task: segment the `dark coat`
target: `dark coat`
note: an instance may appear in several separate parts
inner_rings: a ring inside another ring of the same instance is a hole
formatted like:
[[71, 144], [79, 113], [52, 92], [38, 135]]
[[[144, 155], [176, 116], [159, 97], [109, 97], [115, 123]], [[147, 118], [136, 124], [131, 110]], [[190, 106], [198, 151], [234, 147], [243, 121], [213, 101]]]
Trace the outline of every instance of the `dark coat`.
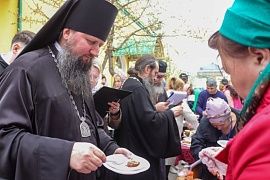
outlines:
[[1, 56], [0, 54], [0, 76], [1, 74], [6, 68], [7, 66], [8, 68], [8, 65]]
[[115, 137], [118, 144], [129, 149], [134, 153], [146, 159], [150, 162], [150, 169], [142, 173], [136, 175], [130, 176], [119, 175], [119, 180], [127, 179], [128, 180], [160, 180], [165, 176], [161, 174], [161, 158], [171, 157], [180, 154], [180, 139], [176, 123], [173, 112], [169, 110], [159, 113], [155, 111], [155, 108], [151, 102], [148, 91], [140, 78], [130, 77], [132, 78], [127, 79], [123, 85], [122, 89], [132, 91], [132, 94], [121, 101], [122, 119], [120, 126], [115, 132]]
[[[102, 120], [96, 116], [95, 108], [92, 97], [85, 98], [87, 118], [87, 122], [91, 130], [92, 136], [85, 138], [81, 137], [79, 126], [81, 122], [77, 116], [68, 94], [67, 90], [63, 84], [59, 72], [53, 59], [47, 48], [43, 48], [22, 55], [11, 64], [2, 75], [0, 79], [0, 107], [1, 111], [0, 116], [0, 179], [31, 180], [64, 180], [68, 179], [73, 180], [96, 180], [96, 172], [86, 175], [77, 173], [69, 168], [70, 156], [74, 142], [89, 142], [96, 145], [107, 154], [112, 154], [117, 147], [118, 147], [100, 126], [102, 125]], [[82, 114], [82, 96], [73, 96], [80, 113]]]

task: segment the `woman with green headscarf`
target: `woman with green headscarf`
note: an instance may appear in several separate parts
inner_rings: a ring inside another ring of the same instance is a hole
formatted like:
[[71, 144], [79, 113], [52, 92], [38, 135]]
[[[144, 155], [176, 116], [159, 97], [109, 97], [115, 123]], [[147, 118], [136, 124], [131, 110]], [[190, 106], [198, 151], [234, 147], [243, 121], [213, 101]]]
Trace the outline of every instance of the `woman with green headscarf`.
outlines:
[[253, 179], [270, 179], [270, 173], [269, 169], [270, 165], [270, 81], [270, 0], [235, 0], [233, 6], [227, 10], [221, 27], [219, 31], [213, 34], [209, 40], [209, 47], [217, 49], [221, 58], [224, 70], [231, 76], [231, 80], [234, 87], [241, 97], [245, 99], [245, 103], [241, 115], [241, 120], [237, 122], [238, 133], [218, 155], [211, 149], [205, 149], [200, 152], [201, 157], [209, 168], [215, 169], [212, 173], [217, 173], [220, 167], [224, 167], [221, 162], [227, 164], [226, 180]]

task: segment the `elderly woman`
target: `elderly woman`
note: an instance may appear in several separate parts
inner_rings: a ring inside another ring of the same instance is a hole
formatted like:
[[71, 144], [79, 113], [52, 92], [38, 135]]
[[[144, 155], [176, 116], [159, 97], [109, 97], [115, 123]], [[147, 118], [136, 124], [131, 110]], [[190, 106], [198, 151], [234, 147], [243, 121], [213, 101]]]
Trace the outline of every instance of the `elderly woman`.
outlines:
[[[226, 180], [237, 179], [237, 180], [246, 179], [270, 179], [270, 150], [269, 152], [270, 143], [269, 139], [270, 135], [270, 66], [270, 0], [236, 0], [231, 8], [228, 9], [225, 15], [223, 23], [219, 31], [214, 34], [209, 40], [210, 47], [218, 49], [222, 62], [224, 70], [231, 75], [231, 79], [232, 83], [239, 95], [245, 99], [245, 103], [241, 113], [242, 117], [238, 124], [240, 131], [227, 145], [218, 155], [210, 149], [203, 150], [199, 155], [203, 158], [208, 158], [205, 162], [208, 166], [208, 168], [212, 168], [213, 173], [219, 172], [220, 162], [221, 161], [227, 164]], [[216, 168], [210, 167], [210, 164], [214, 164]]]
[[[209, 97], [207, 101], [206, 106], [206, 110], [207, 116], [202, 118], [196, 133], [192, 136], [191, 149], [192, 155], [197, 161], [199, 158], [198, 156], [200, 151], [205, 148], [213, 146], [219, 146], [217, 143], [218, 140], [228, 140], [232, 138], [235, 134], [235, 125], [237, 116], [237, 112], [235, 110], [231, 110], [227, 102], [220, 98], [213, 98]], [[210, 173], [205, 166], [202, 166], [199, 174], [200, 178], [209, 180], [214, 179], [218, 179]]]
[[[121, 114], [120, 106], [119, 102], [108, 102], [109, 108], [108, 114], [105, 116], [104, 121], [104, 128], [107, 133], [112, 136], [113, 131], [108, 131], [112, 128], [116, 128], [117, 128], [121, 121], [121, 117], [122, 113]], [[89, 79], [91, 84], [92, 94], [94, 94], [100, 87], [96, 86], [98, 85], [98, 82], [101, 78], [101, 70], [100, 65], [97, 60], [98, 59], [95, 59], [92, 64], [91, 71], [89, 71]], [[111, 128], [109, 128], [108, 130], [108, 124]]]
[[89, 77], [92, 91], [92, 95], [93, 94], [100, 88], [102, 87], [98, 86], [98, 82], [101, 78], [101, 68], [99, 63], [97, 59], [94, 59], [92, 64], [91, 71], [89, 71]]

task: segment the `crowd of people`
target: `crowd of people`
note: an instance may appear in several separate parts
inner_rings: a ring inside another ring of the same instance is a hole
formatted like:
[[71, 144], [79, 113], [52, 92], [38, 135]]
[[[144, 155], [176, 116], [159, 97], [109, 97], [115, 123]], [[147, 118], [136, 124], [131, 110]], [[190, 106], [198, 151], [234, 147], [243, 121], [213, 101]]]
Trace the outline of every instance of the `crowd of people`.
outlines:
[[[207, 180], [216, 179], [270, 179], [268, 170], [270, 159], [268, 136], [270, 132], [269, 124], [270, 40], [270, 2], [266, 0], [236, 0], [226, 13], [221, 28], [210, 37], [208, 43], [210, 48], [217, 49], [224, 69], [230, 76], [230, 80], [225, 78], [218, 82], [212, 78], [208, 78], [204, 90], [194, 89], [187, 73], [182, 73], [178, 76], [167, 77], [167, 64], [165, 60], [158, 59], [151, 55], [143, 55], [136, 60], [135, 65], [128, 70], [126, 78], [117, 73], [113, 77], [112, 88], [130, 91], [130, 95], [119, 101], [108, 102], [107, 114], [103, 117], [96, 111], [93, 96], [101, 87], [108, 86], [108, 79], [102, 73], [102, 69], [98, 57], [100, 48], [106, 41], [118, 11], [114, 5], [105, 0], [68, 0], [36, 34], [29, 31], [23, 31], [16, 34], [12, 40], [10, 52], [0, 54], [0, 179], [31, 180], [43, 179], [68, 180], [169, 180], [169, 174], [177, 170], [177, 157], [181, 156], [181, 143], [185, 129], [192, 130], [190, 152], [194, 159], [203, 162], [196, 167], [196, 177]], [[101, 166], [111, 154], [122, 154], [128, 158], [137, 155], [147, 160], [151, 166], [145, 171], [131, 175], [117, 174]], [[170, 96], [177, 93], [185, 94], [185, 98], [179, 103], [173, 104], [168, 100]], [[228, 140], [227, 145], [221, 146], [219, 140]], [[261, 11], [254, 11], [255, 7]]]

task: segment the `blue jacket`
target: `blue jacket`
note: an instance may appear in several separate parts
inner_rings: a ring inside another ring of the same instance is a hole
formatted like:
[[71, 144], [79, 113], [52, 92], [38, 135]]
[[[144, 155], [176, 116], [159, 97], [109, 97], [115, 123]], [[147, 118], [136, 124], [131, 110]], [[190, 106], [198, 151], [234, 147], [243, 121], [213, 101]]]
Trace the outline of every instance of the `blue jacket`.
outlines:
[[196, 113], [201, 116], [200, 117], [199, 119], [203, 118], [202, 117], [202, 113], [206, 108], [206, 103], [208, 98], [211, 97], [216, 98], [218, 97], [225, 100], [227, 102], [228, 102], [226, 97], [221, 91], [217, 91], [217, 93], [215, 94], [209, 94], [207, 90], [203, 90], [199, 95], [196, 108]]

